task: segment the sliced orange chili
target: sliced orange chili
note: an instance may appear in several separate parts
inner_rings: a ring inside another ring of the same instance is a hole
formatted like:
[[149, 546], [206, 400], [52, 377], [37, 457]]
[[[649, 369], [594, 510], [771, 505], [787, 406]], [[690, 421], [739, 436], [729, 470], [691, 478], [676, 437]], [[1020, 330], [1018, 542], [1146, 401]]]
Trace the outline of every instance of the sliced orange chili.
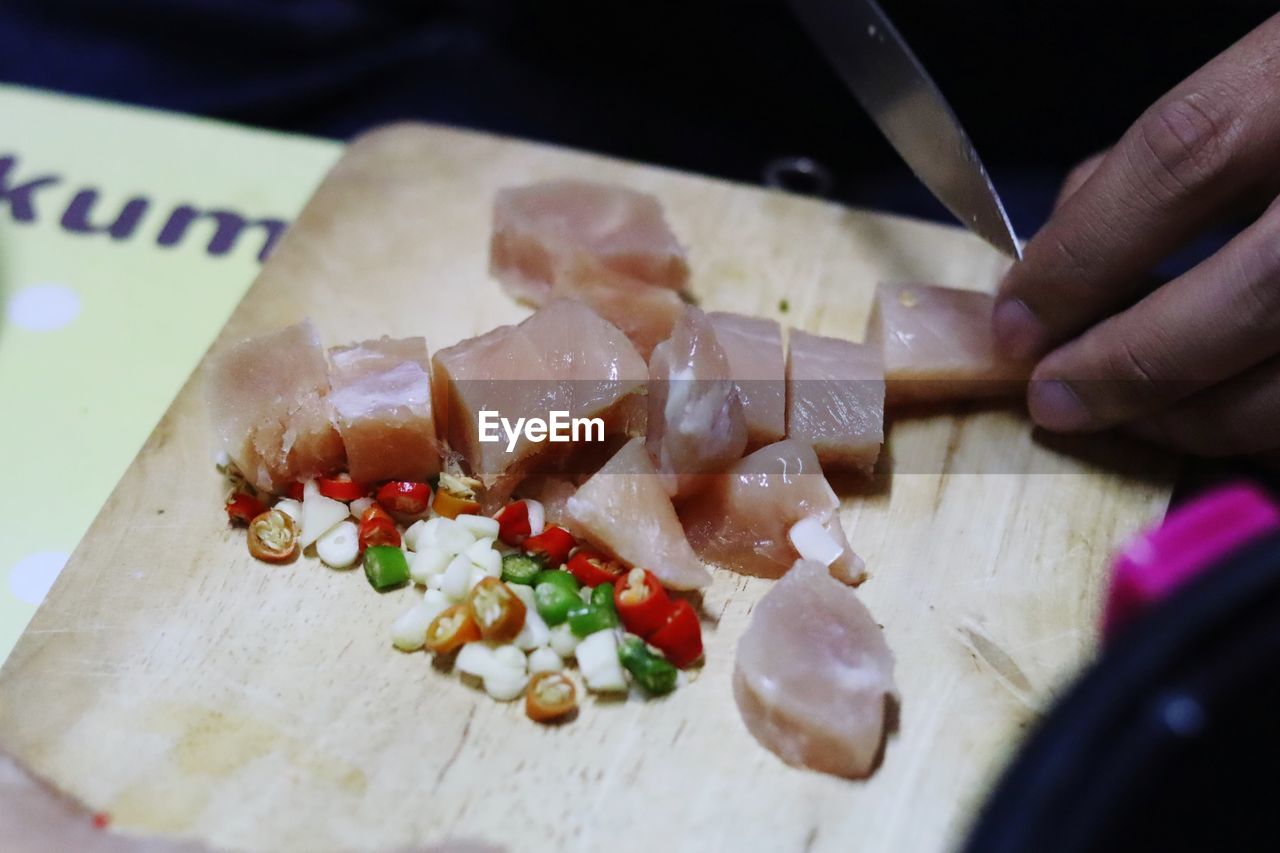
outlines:
[[671, 600], [655, 575], [650, 571], [634, 567], [630, 572], [616, 580], [615, 587], [615, 605], [619, 618], [628, 631], [646, 639], [665, 624], [672, 607]]
[[572, 680], [562, 672], [542, 672], [533, 676], [528, 686], [526, 694], [526, 712], [530, 719], [539, 722], [546, 722], [561, 718], [577, 708], [576, 688]]
[[429, 650], [438, 654], [449, 654], [467, 643], [481, 639], [480, 629], [472, 618], [466, 605], [454, 605], [439, 614], [430, 624], [426, 633], [426, 645]]
[[469, 514], [479, 514], [481, 507], [480, 503], [473, 498], [463, 497], [442, 489], [438, 489], [433, 500], [432, 507], [438, 515], [448, 518], [453, 519], [460, 515]]
[[267, 510], [268, 506], [262, 500], [246, 492], [241, 491], [234, 494], [226, 503], [226, 509], [229, 519], [232, 523], [249, 524], [254, 518]]
[[339, 473], [332, 477], [320, 477], [317, 482], [318, 490], [323, 496], [344, 502], [349, 502], [364, 496], [368, 491], [365, 485], [352, 480], [347, 473]]
[[511, 642], [520, 632], [526, 619], [526, 606], [504, 582], [494, 577], [486, 577], [473, 587], [466, 597], [466, 605], [471, 617], [478, 626], [483, 640], [501, 643]]
[[258, 515], [250, 522], [248, 530], [248, 548], [251, 555], [258, 560], [275, 563], [286, 562], [298, 552], [298, 532], [295, 522], [289, 515], [278, 509], [270, 509]]
[[568, 561], [567, 569], [585, 586], [594, 587], [604, 584], [614, 585], [626, 570], [619, 562], [610, 559], [602, 553], [584, 548], [579, 548]]

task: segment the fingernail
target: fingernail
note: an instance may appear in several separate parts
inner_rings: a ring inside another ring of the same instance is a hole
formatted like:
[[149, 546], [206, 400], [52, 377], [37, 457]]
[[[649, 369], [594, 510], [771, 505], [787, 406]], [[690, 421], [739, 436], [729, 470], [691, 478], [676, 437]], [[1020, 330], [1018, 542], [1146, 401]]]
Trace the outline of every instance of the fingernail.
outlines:
[[1086, 429], [1092, 424], [1092, 418], [1080, 399], [1067, 383], [1059, 380], [1034, 380], [1029, 384], [1028, 403], [1031, 416], [1034, 422], [1045, 429], [1057, 432], [1072, 432]]
[[1039, 356], [1044, 336], [1044, 327], [1024, 302], [1018, 299], [1004, 299], [997, 302], [993, 315], [993, 332], [997, 346], [1006, 357], [1017, 360], [1027, 360]]

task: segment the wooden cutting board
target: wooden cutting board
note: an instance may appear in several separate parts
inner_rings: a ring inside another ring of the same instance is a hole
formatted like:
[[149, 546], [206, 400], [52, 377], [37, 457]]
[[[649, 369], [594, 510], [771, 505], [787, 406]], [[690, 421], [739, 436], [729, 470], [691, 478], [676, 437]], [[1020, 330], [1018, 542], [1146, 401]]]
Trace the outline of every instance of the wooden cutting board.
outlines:
[[[786, 767], [752, 740], [740, 721], [729, 689], [735, 641], [768, 582], [719, 572], [705, 597], [707, 664], [694, 684], [661, 701], [587, 702], [573, 724], [546, 729], [433, 668], [425, 656], [392, 650], [388, 625], [419, 593], [410, 589], [377, 596], [359, 571], [330, 571], [311, 558], [272, 568], [247, 557], [243, 532], [226, 527], [203, 393], [204, 365], [192, 375], [102, 510], [0, 674], [0, 744], [94, 808], [110, 811], [121, 829], [189, 835], [223, 846], [256, 850], [364, 849], [458, 837], [482, 838], [519, 850], [939, 850], [957, 843], [1006, 758], [1058, 688], [1092, 653], [1107, 553], [1127, 534], [1164, 510], [1174, 471], [1170, 459], [1101, 441], [1046, 446], [1013, 408], [901, 418], [891, 425], [887, 469], [874, 483], [847, 483], [842, 520], [873, 574], [860, 590], [898, 657], [901, 723], [874, 778], [859, 784]], [[426, 126], [402, 124], [355, 142], [313, 197], [215, 343], [215, 348], [310, 315], [330, 344], [382, 334], [424, 334], [434, 350], [525, 315], [486, 273], [491, 198], [502, 186], [567, 175], [614, 181], [657, 194], [692, 254], [694, 290], [706, 307], [763, 314], [812, 331], [860, 339], [875, 281], [907, 278], [990, 290], [1005, 262], [961, 231], [538, 145]]]

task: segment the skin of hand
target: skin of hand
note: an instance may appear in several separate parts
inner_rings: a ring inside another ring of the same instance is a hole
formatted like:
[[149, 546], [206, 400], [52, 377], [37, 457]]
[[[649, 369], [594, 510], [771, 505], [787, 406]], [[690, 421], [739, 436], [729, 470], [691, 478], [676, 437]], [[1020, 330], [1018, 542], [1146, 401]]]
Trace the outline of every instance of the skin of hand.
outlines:
[[[1053, 213], [1003, 281], [992, 320], [997, 344], [1010, 357], [1039, 359], [1027, 394], [1031, 416], [1040, 427], [1059, 432], [1087, 432], [1117, 427], [1183, 451], [1211, 455], [1259, 454], [1280, 449], [1280, 202], [1280, 15], [1273, 16], [1151, 106], [1111, 149], [1088, 159], [1068, 175]], [[1263, 211], [1217, 253], [1171, 281], [1150, 290], [1150, 271], [1162, 260], [1205, 229], [1246, 212]]]

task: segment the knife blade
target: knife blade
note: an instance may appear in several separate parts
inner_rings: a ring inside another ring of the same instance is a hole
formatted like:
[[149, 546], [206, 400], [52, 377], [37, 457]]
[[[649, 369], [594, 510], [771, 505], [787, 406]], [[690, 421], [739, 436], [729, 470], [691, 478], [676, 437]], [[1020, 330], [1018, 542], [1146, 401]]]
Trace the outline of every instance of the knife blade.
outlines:
[[932, 79], [874, 0], [789, 0], [797, 17], [896, 151], [931, 192], [968, 228], [1004, 254], [1020, 259], [1020, 247], [1000, 199], [978, 155], [955, 114]]

